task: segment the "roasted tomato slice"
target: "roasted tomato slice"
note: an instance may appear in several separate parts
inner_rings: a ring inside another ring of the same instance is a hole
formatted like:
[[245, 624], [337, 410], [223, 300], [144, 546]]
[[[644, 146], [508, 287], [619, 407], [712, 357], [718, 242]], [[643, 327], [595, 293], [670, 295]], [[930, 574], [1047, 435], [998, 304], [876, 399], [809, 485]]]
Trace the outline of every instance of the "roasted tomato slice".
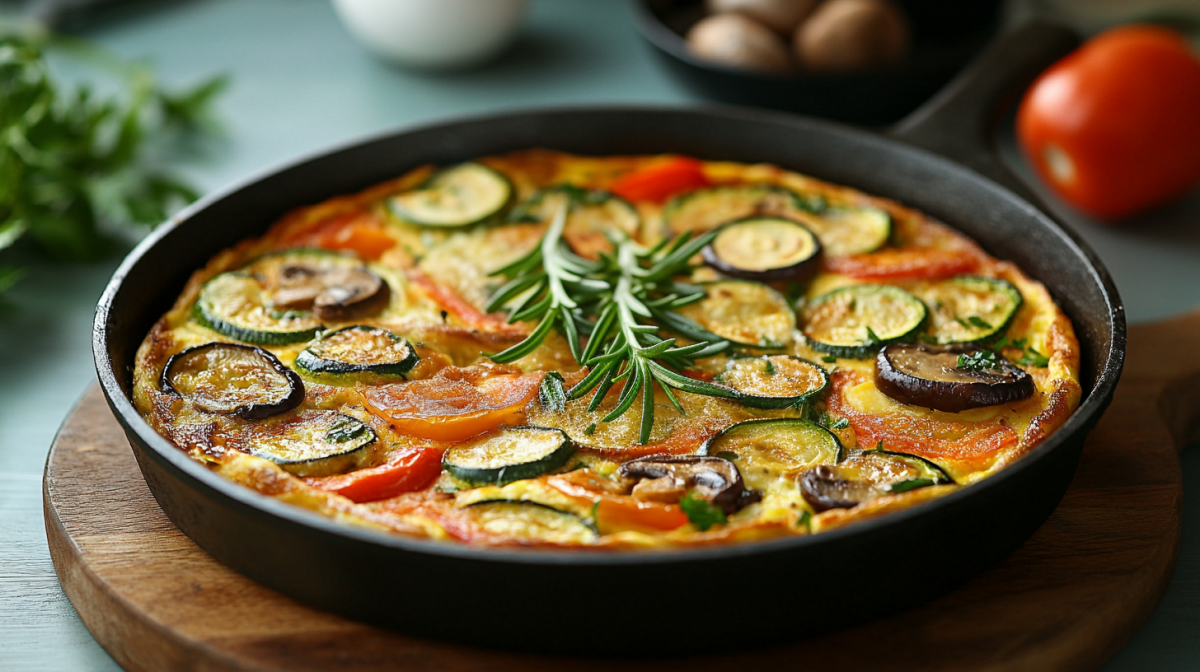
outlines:
[[655, 502], [640, 501], [628, 495], [614, 492], [610, 481], [597, 477], [588, 470], [577, 470], [564, 474], [551, 476], [546, 480], [550, 486], [569, 496], [594, 503], [595, 524], [602, 534], [624, 531], [665, 531], [675, 529], [687, 524], [688, 518], [678, 505]]
[[412, 436], [441, 441], [457, 441], [467, 439], [505, 424], [520, 424], [526, 404], [537, 394], [544, 373], [521, 374], [503, 368], [475, 366], [466, 368], [448, 367], [431, 378], [364, 389], [362, 395], [368, 410], [390, 422], [397, 431]]
[[340, 250], [351, 251], [364, 260], [377, 260], [387, 251], [396, 245], [396, 239], [389, 235], [381, 222], [369, 212], [357, 210], [341, 214], [297, 232], [285, 239], [289, 247], [306, 246], [313, 246], [331, 250]]
[[977, 256], [960, 250], [931, 247], [902, 247], [866, 254], [826, 258], [825, 265], [829, 271], [861, 279], [884, 280], [893, 279], [940, 278], [975, 272], [980, 260]]
[[848, 389], [867, 381], [864, 377], [850, 371], [838, 371], [832, 375], [833, 392], [828, 399], [828, 412], [835, 416], [844, 417], [850, 422], [860, 447], [873, 448], [881, 442], [887, 450], [909, 453], [935, 460], [941, 459], [968, 461], [984, 459], [999, 450], [1015, 443], [1018, 439], [1016, 432], [999, 418], [978, 422], [946, 420], [929, 415], [899, 412], [883, 414], [863, 413], [846, 401], [845, 394]]
[[611, 192], [632, 202], [643, 201], [661, 202], [679, 193], [696, 190], [711, 185], [703, 170], [703, 162], [687, 157], [672, 157], [626, 174], [614, 181], [610, 188]]
[[318, 478], [305, 479], [310, 486], [344, 496], [356, 502], [368, 502], [391, 498], [401, 493], [414, 491], [424, 488], [437, 478], [441, 471], [442, 448], [429, 446], [403, 448], [392, 455], [385, 465], [357, 470], [350, 473]]

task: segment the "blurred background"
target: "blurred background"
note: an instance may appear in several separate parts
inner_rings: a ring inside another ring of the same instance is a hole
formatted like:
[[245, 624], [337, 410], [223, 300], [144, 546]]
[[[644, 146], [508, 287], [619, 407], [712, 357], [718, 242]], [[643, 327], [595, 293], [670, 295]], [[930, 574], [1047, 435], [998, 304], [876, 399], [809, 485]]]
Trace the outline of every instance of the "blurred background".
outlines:
[[[230, 186], [302, 156], [376, 134], [457, 117], [539, 106], [736, 104], [775, 108], [883, 130], [928, 99], [998, 33], [1034, 16], [1065, 22], [1086, 38], [1123, 23], [1148, 21], [1169, 26], [1195, 49], [1200, 31], [1200, 0], [832, 0], [804, 2], [622, 0], [0, 0], [0, 390], [0, 656], [0, 670], [116, 670], [116, 665], [88, 634], [59, 588], [46, 548], [39, 497], [42, 465], [57, 426], [94, 377], [89, 340], [94, 303], [122, 256], [155, 223], [197, 196]], [[1097, 206], [1076, 193], [1051, 188], [1022, 155], [1013, 108], [1000, 111], [996, 149], [1058, 215], [1092, 244], [1114, 275], [1133, 323], [1167, 318], [1200, 304], [1200, 195], [1193, 182], [1118, 217], [1096, 216]], [[1200, 496], [1186, 500], [1184, 539], [1173, 582], [1151, 621], [1105, 670], [1200, 670]], [[1200, 133], [1200, 111], [1157, 124], [1165, 135]], [[1183, 457], [1186, 482], [1200, 484], [1200, 457], [1194, 449]], [[779, 4], [793, 6], [788, 17], [766, 11]]]

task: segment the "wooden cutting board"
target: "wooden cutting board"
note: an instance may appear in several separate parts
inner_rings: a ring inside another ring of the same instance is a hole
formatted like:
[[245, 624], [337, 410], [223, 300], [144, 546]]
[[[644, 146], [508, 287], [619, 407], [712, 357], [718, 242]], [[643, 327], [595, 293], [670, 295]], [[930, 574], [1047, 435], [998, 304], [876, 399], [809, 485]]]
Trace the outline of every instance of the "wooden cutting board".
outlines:
[[1200, 400], [1199, 313], [1130, 331], [1127, 366], [1112, 406], [1088, 440], [1077, 474], [1060, 506], [1038, 532], [1008, 560], [957, 591], [926, 606], [866, 626], [790, 645], [737, 655], [665, 660], [600, 660], [541, 657], [477, 649], [414, 638], [316, 611], [260, 586], [215, 561], [177, 530], [161, 511], [144, 483], [124, 435], [94, 386], [67, 418], [49, 454], [44, 477], [44, 509], [51, 555], [65, 592], [98, 642], [127, 670], [441, 670], [623, 670], [881, 670], [1092, 670], [1106, 662], [1148, 617], [1164, 590], [1176, 557], [1181, 526], [1182, 486], [1178, 450], [1194, 438]]

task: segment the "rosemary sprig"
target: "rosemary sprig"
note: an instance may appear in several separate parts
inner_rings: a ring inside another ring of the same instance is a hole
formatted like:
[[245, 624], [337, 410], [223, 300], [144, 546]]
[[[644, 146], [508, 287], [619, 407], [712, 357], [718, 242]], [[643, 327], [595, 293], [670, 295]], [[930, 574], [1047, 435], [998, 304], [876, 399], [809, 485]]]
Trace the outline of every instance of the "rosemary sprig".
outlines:
[[[712, 233], [693, 238], [686, 234], [647, 249], [628, 237], [615, 241], [615, 250], [594, 261], [576, 256], [561, 239], [570, 205], [564, 198], [539, 245], [528, 254], [492, 274], [509, 278], [485, 307], [489, 311], [508, 309], [510, 322], [538, 320], [538, 324], [525, 340], [491, 357], [497, 363], [512, 362], [533, 352], [556, 327], [563, 333], [577, 362], [591, 369], [584, 379], [566, 392], [568, 399], [578, 399], [595, 391], [587, 410], [594, 413], [614, 386], [623, 383], [615, 407], [600, 420], [607, 423], [621, 416], [640, 400], [642, 412], [639, 443], [649, 442], [654, 420], [654, 390], [656, 385], [679, 412], [684, 412], [674, 390], [711, 396], [732, 397], [736, 393], [729, 388], [694, 379], [678, 373], [700, 359], [724, 351], [731, 343], [674, 312], [677, 308], [705, 298], [705, 290], [673, 279], [690, 269], [690, 259], [712, 240]], [[675, 338], [661, 338], [657, 333], [664, 326], [698, 341], [688, 346], [677, 345]]]

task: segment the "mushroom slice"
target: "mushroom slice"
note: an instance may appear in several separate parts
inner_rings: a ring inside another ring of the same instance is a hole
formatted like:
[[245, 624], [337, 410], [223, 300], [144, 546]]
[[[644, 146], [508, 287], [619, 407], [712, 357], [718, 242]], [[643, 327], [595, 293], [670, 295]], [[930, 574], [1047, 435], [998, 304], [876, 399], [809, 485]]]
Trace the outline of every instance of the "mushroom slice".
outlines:
[[362, 268], [324, 267], [304, 261], [296, 261], [280, 267], [277, 288], [270, 298], [274, 307], [301, 310], [311, 310], [319, 319], [329, 321], [344, 321], [377, 313], [385, 307], [390, 296], [388, 284], [374, 274]]
[[761, 499], [761, 492], [746, 489], [737, 466], [728, 460], [718, 457], [694, 455], [653, 455], [625, 462], [618, 470], [619, 476], [640, 480], [632, 489], [633, 496], [638, 500], [676, 503], [690, 490], [694, 489], [698, 497], [720, 507], [727, 515]]
[[[878, 389], [888, 396], [902, 403], [954, 413], [974, 408], [1012, 402], [1030, 397], [1036, 391], [1033, 379], [1024, 371], [996, 353], [973, 346], [958, 344], [935, 346], [920, 344], [892, 344], [881, 350], [876, 359], [875, 382]], [[979, 363], [973, 367], [959, 365], [965, 358]]]
[[211, 413], [232, 414], [248, 419], [260, 419], [293, 409], [303, 400], [305, 392], [303, 384], [298, 375], [286, 367], [272, 354], [257, 347], [233, 343], [213, 342], [184, 350], [170, 357], [162, 372], [161, 387], [186, 399], [198, 408]]
[[804, 500], [818, 513], [837, 508], [852, 508], [857, 505], [875, 498], [881, 494], [880, 490], [867, 481], [843, 478], [835, 468], [825, 465], [820, 465], [804, 472], [799, 479], [801, 494]]

